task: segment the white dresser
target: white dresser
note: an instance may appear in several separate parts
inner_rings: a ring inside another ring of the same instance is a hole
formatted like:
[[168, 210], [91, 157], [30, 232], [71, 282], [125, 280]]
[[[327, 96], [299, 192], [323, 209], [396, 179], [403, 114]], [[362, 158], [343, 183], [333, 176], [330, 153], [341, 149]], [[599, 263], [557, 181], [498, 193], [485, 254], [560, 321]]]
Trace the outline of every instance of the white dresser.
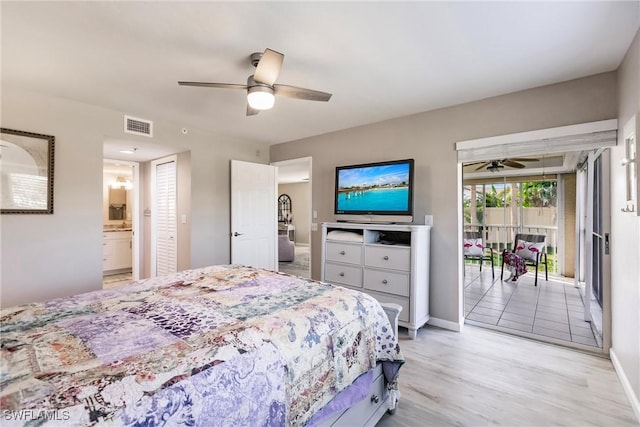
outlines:
[[415, 338], [418, 328], [422, 327], [429, 319], [429, 252], [430, 226], [420, 225], [400, 225], [337, 223], [322, 223], [322, 257], [321, 280], [355, 289], [373, 295], [380, 303], [394, 303], [403, 307], [399, 317], [399, 325], [408, 328], [410, 338]]

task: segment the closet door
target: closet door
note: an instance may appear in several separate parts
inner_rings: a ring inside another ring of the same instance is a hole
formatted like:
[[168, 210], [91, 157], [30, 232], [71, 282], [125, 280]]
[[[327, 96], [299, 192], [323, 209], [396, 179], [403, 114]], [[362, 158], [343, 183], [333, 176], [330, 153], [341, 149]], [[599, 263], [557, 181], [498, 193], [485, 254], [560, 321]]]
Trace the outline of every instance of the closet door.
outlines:
[[152, 237], [151, 277], [173, 273], [177, 272], [177, 208], [176, 179], [176, 156], [172, 156], [152, 162], [153, 188]]

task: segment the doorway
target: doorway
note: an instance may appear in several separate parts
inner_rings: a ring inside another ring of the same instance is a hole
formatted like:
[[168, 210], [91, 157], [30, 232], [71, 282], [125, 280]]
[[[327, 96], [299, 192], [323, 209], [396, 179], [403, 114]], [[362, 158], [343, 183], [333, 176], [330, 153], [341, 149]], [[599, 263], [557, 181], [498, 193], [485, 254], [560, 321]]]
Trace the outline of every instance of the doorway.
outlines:
[[106, 159], [103, 162], [103, 288], [113, 287], [139, 279], [139, 241], [136, 237], [139, 193], [139, 164], [134, 162]]
[[283, 272], [306, 278], [311, 278], [311, 234], [312, 212], [312, 157], [307, 157], [272, 163], [271, 164], [278, 167], [278, 193], [279, 207], [278, 214], [279, 256], [278, 269]]
[[[526, 175], [523, 170], [530, 168], [512, 163], [519, 158], [538, 158], [538, 165], [544, 159], [560, 155], [563, 161], [556, 165], [550, 165], [537, 172], [542, 175], [556, 175], [566, 181], [563, 186], [558, 185], [558, 218], [564, 218], [565, 201], [573, 198], [580, 190], [580, 181], [576, 175], [580, 165], [585, 162], [586, 157], [606, 152], [606, 147], [615, 146], [617, 142], [617, 120], [602, 121], [462, 142], [456, 143], [459, 165], [460, 241], [461, 267], [459, 271], [460, 310], [464, 316], [461, 323], [473, 323], [484, 320], [496, 321], [494, 325], [488, 324], [487, 328], [596, 353], [608, 353], [607, 338], [610, 334], [610, 325], [605, 320], [602, 330], [603, 339], [599, 342], [594, 335], [591, 320], [585, 316], [588, 299], [573, 280], [558, 280], [551, 275], [548, 280], [538, 280], [536, 287], [533, 279], [527, 284], [528, 274], [521, 277], [516, 283], [500, 281], [501, 259], [501, 248], [498, 249], [496, 278], [491, 277], [491, 268], [484, 269], [476, 291], [480, 300], [489, 297], [484, 303], [484, 316], [496, 314], [495, 318], [469, 319], [468, 303], [475, 303], [464, 299], [470, 295], [465, 291], [469, 283], [468, 265], [463, 261], [463, 233], [464, 227], [463, 182], [470, 177], [464, 173], [465, 165], [481, 175], [473, 178], [495, 178], [502, 173], [513, 176]], [[610, 290], [607, 254], [598, 250], [606, 246], [607, 224], [602, 223], [602, 228], [596, 233], [603, 238], [595, 243], [585, 232], [584, 242], [595, 247], [595, 251], [587, 251], [579, 243], [575, 225], [561, 228], [559, 220], [557, 236], [559, 250], [554, 260], [558, 263], [559, 273], [565, 275], [575, 265], [575, 273], [580, 274], [578, 264], [574, 264], [573, 257], [584, 256], [585, 268], [591, 268], [594, 260], [601, 266], [601, 270], [603, 311], [608, 311]], [[602, 208], [607, 202], [608, 184], [602, 180]], [[596, 212], [591, 206], [583, 212], [591, 222]], [[546, 327], [546, 336], [535, 335], [536, 324], [539, 331]], [[535, 300], [535, 306], [523, 305], [524, 300]], [[557, 281], [560, 286], [548, 287], [551, 281]], [[589, 339], [589, 343], [582, 343], [581, 335]], [[504, 309], [513, 302], [513, 310]], [[564, 323], [561, 333], [559, 323]], [[566, 180], [563, 176], [575, 176]], [[589, 281], [587, 292], [592, 288]], [[564, 241], [565, 248], [560, 249]], [[489, 310], [498, 310], [497, 314]]]

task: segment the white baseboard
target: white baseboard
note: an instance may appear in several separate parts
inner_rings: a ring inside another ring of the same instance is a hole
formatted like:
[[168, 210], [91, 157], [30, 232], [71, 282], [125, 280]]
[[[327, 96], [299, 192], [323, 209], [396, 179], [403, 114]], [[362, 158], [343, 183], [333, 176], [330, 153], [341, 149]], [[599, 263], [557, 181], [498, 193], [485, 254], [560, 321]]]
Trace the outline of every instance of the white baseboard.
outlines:
[[640, 421], [640, 402], [638, 398], [635, 394], [633, 389], [616, 355], [614, 349], [610, 349], [610, 358], [616, 372], [630, 403], [638, 421]]
[[460, 332], [464, 323], [458, 323], [438, 318], [430, 317], [430, 318], [427, 324], [445, 329]]

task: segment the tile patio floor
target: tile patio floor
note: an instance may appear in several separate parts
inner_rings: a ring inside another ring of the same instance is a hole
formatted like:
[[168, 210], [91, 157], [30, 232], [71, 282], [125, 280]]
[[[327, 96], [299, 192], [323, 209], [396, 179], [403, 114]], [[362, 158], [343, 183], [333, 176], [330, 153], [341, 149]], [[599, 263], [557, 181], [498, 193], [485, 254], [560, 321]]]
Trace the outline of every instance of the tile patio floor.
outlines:
[[[465, 264], [464, 306], [466, 322], [471, 324], [557, 344], [564, 344], [572, 347], [589, 351], [597, 351], [599, 346], [589, 322], [583, 320], [584, 305], [579, 290], [567, 279], [549, 276], [549, 281], [544, 281], [544, 273], [538, 273], [538, 287], [534, 286], [534, 274], [530, 272], [523, 276], [516, 282], [505, 282], [500, 280], [500, 266], [495, 267], [495, 279], [492, 278], [490, 265], [484, 265], [481, 275], [477, 264]], [[505, 271], [505, 278], [509, 275]]]

